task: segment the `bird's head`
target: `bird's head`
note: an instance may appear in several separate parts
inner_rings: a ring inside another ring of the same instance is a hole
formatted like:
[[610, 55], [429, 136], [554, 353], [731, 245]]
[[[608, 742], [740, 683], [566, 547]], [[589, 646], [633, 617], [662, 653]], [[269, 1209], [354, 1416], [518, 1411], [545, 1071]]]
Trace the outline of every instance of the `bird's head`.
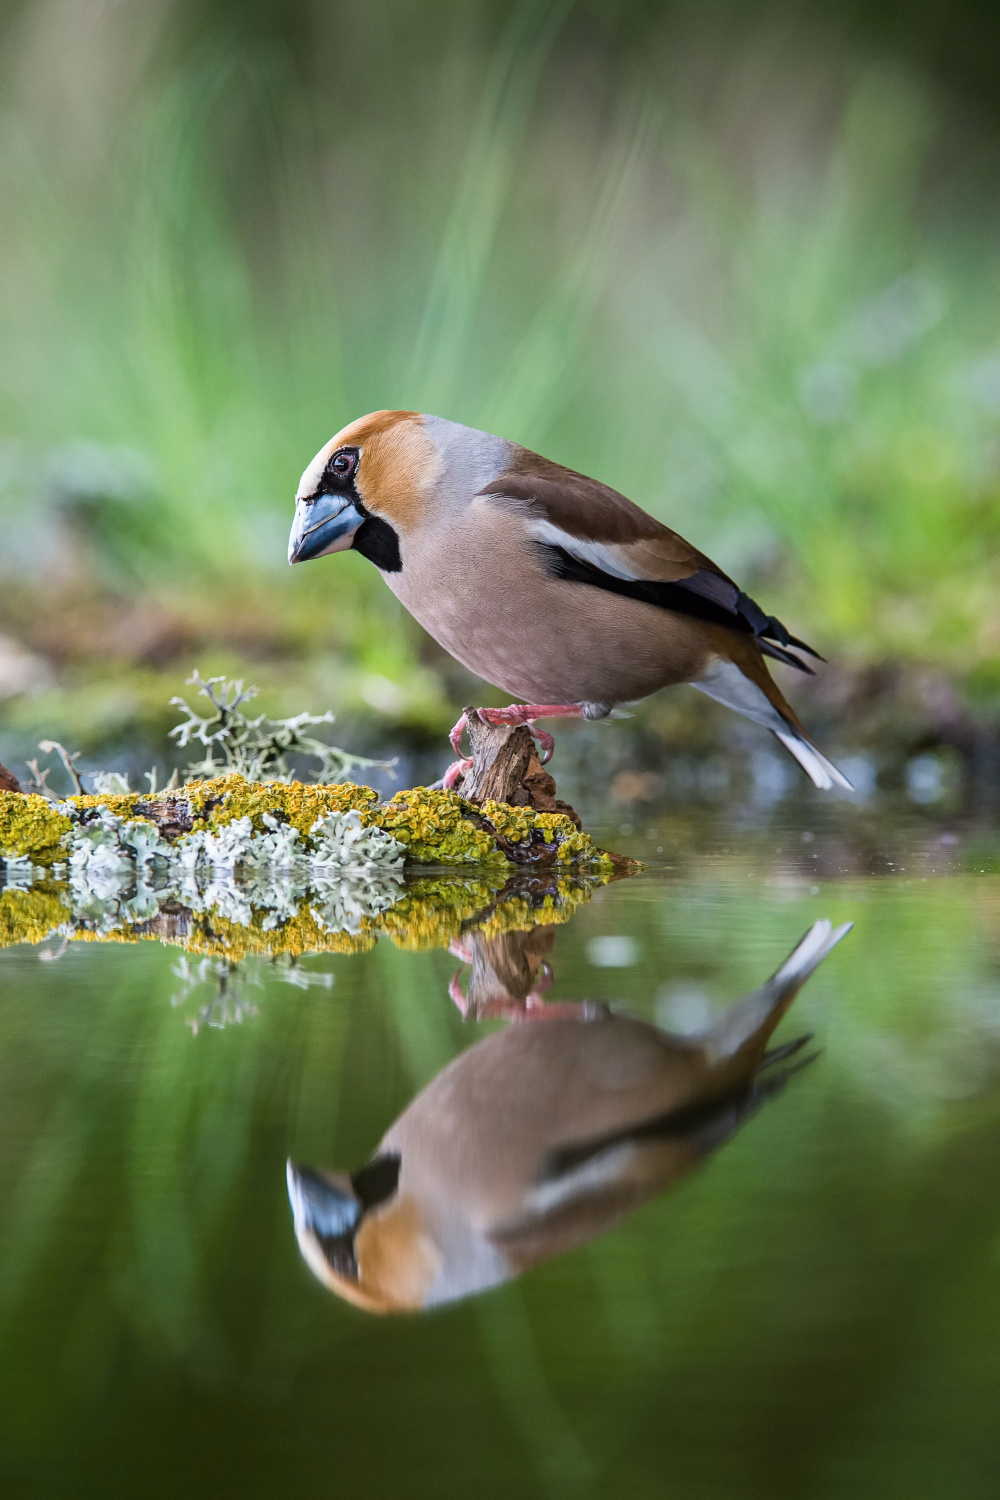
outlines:
[[299, 1248], [312, 1273], [332, 1292], [368, 1312], [414, 1311], [424, 1305], [438, 1269], [439, 1256], [422, 1223], [418, 1205], [397, 1189], [401, 1158], [393, 1153], [377, 1156], [352, 1177], [287, 1163], [288, 1190]]
[[383, 410], [362, 417], [341, 430], [318, 452], [303, 474], [296, 497], [295, 517], [289, 540], [289, 563], [296, 563], [352, 548], [370, 559], [382, 572], [400, 572], [408, 538], [433, 519], [445, 517], [451, 505], [463, 504], [506, 466], [511, 445], [503, 440], [433, 416], [406, 411]]
[[401, 541], [408, 529], [418, 524], [438, 463], [435, 447], [418, 414], [404, 411], [380, 411], [354, 421], [334, 436], [318, 453], [303, 473], [296, 497], [296, 511], [289, 541], [289, 563], [297, 563], [351, 548], [360, 551], [385, 572], [398, 572], [401, 566]]

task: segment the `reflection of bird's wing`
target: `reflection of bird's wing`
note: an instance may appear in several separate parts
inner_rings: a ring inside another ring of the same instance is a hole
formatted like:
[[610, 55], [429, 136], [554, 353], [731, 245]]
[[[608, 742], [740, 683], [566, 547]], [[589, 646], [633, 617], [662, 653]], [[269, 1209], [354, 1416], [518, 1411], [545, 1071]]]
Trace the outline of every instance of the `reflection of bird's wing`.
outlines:
[[523, 513], [545, 567], [555, 577], [589, 585], [754, 635], [765, 653], [805, 671], [811, 670], [785, 647], [792, 645], [815, 657], [816, 651], [788, 634], [782, 623], [769, 616], [704, 554], [618, 492], [590, 478], [517, 447], [511, 465], [480, 492], [516, 504]]
[[[769, 1072], [761, 1083], [738, 1079], [726, 1094], [699, 1100], [608, 1136], [577, 1142], [553, 1149], [542, 1165], [541, 1175], [525, 1197], [524, 1210], [515, 1221], [496, 1227], [489, 1238], [509, 1256], [525, 1265], [541, 1255], [549, 1255], [595, 1236], [655, 1193], [661, 1191], [727, 1141], [764, 1101], [779, 1092], [795, 1067]], [[765, 1067], [791, 1056], [810, 1039], [805, 1036], [777, 1050]]]
[[567, 1143], [620, 1135], [700, 1095], [707, 1069], [702, 1050], [670, 1038], [642, 1021], [607, 1015], [595, 1020], [558, 1019], [512, 1027], [466, 1050], [427, 1086], [385, 1136], [381, 1149], [401, 1153], [403, 1184], [421, 1199], [449, 1202], [489, 1235], [495, 1226], [512, 1223], [522, 1216], [527, 1196], [539, 1182], [549, 1154]]
[[688, 1067], [685, 1087], [673, 1069], [668, 1107], [641, 1120], [633, 1118], [614, 1129], [556, 1143], [547, 1150], [517, 1220], [497, 1227], [491, 1237], [509, 1254], [521, 1257], [553, 1252], [545, 1248], [553, 1238], [566, 1245], [589, 1237], [688, 1170], [707, 1153], [724, 1143], [766, 1099], [774, 1096], [800, 1064], [783, 1067], [809, 1039], [807, 1035], [768, 1052], [766, 1044], [804, 983], [853, 925], [849, 923], [836, 929], [825, 919], [814, 924], [767, 984], [730, 1006], [701, 1036], [693, 1039], [700, 1064]]
[[733, 1134], [758, 1102], [746, 1092], [692, 1106], [628, 1128], [617, 1136], [578, 1142], [552, 1151], [542, 1165], [542, 1173], [525, 1195], [519, 1216], [492, 1229], [490, 1239], [520, 1268], [595, 1237], [656, 1193], [669, 1186]]

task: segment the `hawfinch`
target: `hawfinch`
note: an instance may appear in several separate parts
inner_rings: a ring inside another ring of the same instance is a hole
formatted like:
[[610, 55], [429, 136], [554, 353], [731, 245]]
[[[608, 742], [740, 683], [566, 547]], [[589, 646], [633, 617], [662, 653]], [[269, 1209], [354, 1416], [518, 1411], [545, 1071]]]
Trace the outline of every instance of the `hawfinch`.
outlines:
[[638, 700], [666, 686], [688, 683], [773, 732], [820, 788], [850, 784], [813, 743], [767, 670], [765, 656], [811, 671], [791, 648], [818, 655], [767, 614], [706, 556], [615, 490], [500, 438], [433, 416], [404, 411], [379, 411], [352, 422], [322, 447], [301, 478], [289, 546], [289, 562], [298, 563], [352, 547], [373, 562], [400, 601], [437, 642], [473, 672], [525, 702], [504, 710], [481, 710], [491, 722], [522, 723], [559, 715], [603, 718], [618, 703]]
[[309, 1268], [331, 1291], [369, 1312], [410, 1311], [441, 1304], [490, 1288], [595, 1237], [675, 1181], [726, 1140], [788, 1074], [780, 1067], [808, 1038], [766, 1051], [767, 1041], [803, 983], [849, 929], [817, 921], [769, 983], [734, 1004], [696, 1037], [674, 1037], [645, 1022], [597, 1009], [588, 1016], [518, 1024], [467, 1049], [430, 1082], [385, 1135], [368, 1164], [349, 1176], [288, 1163], [287, 1180], [297, 1242]]

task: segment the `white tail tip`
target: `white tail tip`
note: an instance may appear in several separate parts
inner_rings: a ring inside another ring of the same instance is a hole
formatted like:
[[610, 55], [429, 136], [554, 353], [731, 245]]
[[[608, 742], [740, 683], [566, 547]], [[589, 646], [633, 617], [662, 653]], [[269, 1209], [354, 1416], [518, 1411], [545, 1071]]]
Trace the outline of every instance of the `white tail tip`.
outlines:
[[774, 982], [781, 983], [803, 979], [813, 972], [832, 950], [851, 929], [854, 925], [851, 921], [834, 929], [829, 919], [822, 919], [814, 924], [807, 932], [789, 957], [774, 976]]
[[853, 786], [845, 776], [814, 746], [790, 732], [775, 731], [776, 737], [793, 756], [818, 788], [829, 791], [834, 785], [848, 791], [854, 791]]

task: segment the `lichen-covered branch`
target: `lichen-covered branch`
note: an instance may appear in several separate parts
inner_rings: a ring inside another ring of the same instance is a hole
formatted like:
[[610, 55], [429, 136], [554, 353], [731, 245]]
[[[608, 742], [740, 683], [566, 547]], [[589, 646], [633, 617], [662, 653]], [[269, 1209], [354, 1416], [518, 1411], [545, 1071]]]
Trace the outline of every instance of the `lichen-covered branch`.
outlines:
[[133, 792], [82, 795], [53, 804], [40, 795], [0, 792], [0, 942], [36, 941], [54, 931], [101, 936], [154, 936], [183, 941], [195, 951], [307, 952], [330, 948], [330, 938], [353, 939], [381, 929], [396, 935], [422, 929], [426, 919], [415, 914], [404, 868], [450, 865], [495, 872], [500, 885], [518, 863], [550, 871], [557, 885], [573, 869], [601, 882], [613, 874], [613, 862], [564, 816], [487, 801], [476, 807], [454, 793], [418, 788], [381, 802], [374, 790], [349, 783], [325, 786], [280, 782], [255, 783], [233, 774], [191, 784], [153, 799]]

